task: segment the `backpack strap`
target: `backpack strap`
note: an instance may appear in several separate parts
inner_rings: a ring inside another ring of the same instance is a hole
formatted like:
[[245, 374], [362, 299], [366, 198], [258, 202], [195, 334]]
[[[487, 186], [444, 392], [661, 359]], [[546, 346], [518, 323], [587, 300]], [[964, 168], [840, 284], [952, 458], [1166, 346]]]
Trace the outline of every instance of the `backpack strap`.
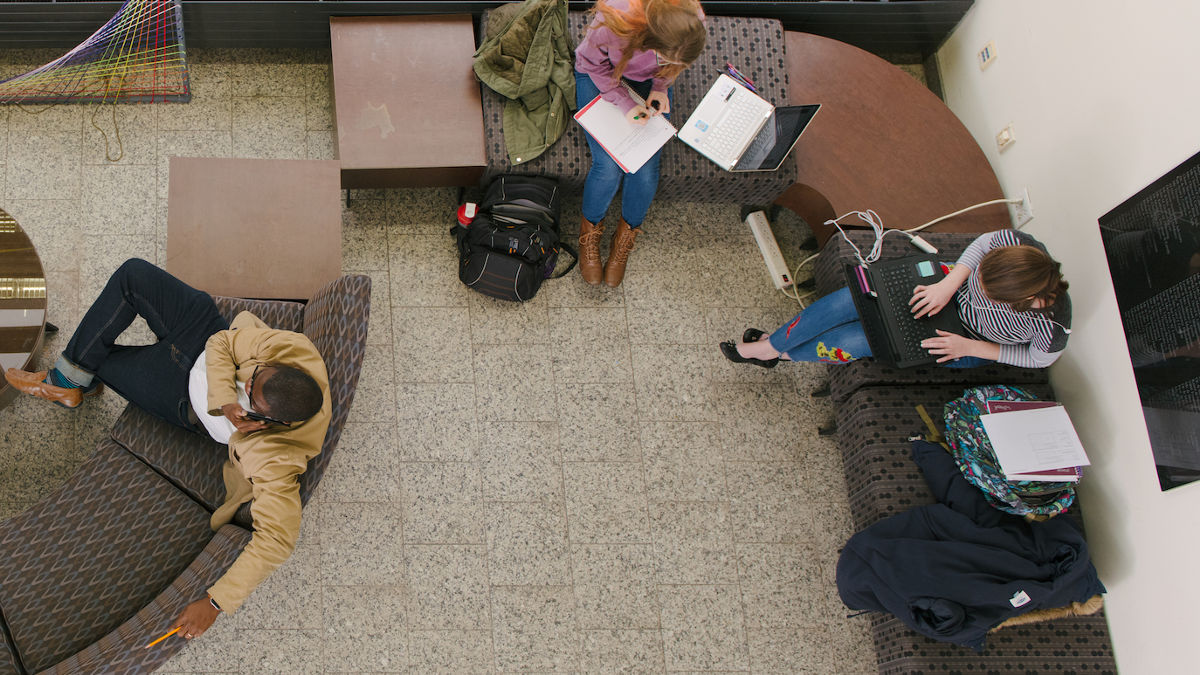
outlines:
[[949, 451], [949, 447], [946, 442], [940, 430], [934, 422], [923, 405], [917, 405], [915, 408], [927, 427], [928, 433], [926, 440], [932, 443], [936, 443], [942, 446], [945, 450]]
[[572, 262], [563, 270], [559, 273], [554, 274], [549, 278], [554, 279], [561, 278], [570, 272], [576, 265], [578, 261], [578, 255], [574, 248], [567, 244], [560, 241], [557, 246], [562, 251], [569, 254], [572, 258]]

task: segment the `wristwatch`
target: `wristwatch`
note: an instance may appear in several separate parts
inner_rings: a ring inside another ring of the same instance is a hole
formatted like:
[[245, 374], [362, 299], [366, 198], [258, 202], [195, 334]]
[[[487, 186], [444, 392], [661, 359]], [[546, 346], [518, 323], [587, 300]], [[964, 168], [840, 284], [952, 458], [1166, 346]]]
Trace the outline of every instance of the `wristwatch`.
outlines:
[[220, 612], [222, 611], [221, 607], [218, 604], [210, 595], [209, 597], [209, 601], [213, 608]]

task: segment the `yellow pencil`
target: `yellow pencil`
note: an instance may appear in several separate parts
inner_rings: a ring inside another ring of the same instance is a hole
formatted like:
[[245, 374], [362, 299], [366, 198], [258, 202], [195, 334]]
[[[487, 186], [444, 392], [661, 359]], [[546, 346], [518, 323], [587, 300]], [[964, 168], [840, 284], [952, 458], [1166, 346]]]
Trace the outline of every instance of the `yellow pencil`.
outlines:
[[177, 627], [168, 632], [152, 642], [145, 646], [144, 649], [148, 649], [161, 642], [172, 635], [178, 632], [181, 628], [181, 626], [177, 626]]

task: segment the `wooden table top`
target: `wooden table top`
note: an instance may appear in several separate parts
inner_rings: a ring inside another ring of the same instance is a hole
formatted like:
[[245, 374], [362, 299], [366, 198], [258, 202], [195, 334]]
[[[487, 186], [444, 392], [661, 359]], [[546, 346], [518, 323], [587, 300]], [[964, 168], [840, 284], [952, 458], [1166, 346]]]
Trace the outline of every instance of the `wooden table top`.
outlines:
[[166, 270], [183, 281], [210, 294], [252, 298], [304, 300], [341, 275], [342, 221], [339, 162], [326, 160], [286, 160], [172, 157], [169, 161], [168, 232]]
[[345, 174], [402, 169], [432, 169], [440, 167], [484, 167], [486, 163], [480, 89], [472, 68], [475, 47], [473, 21], [470, 15], [439, 16], [335, 17], [330, 19], [337, 154]]
[[[798, 182], [775, 203], [795, 210], [813, 229], [822, 244], [834, 230], [821, 224], [848, 211], [874, 209], [888, 228], [911, 228], [971, 205], [1003, 197], [1001, 188], [985, 155], [967, 129], [938, 97], [898, 67], [856, 47], [831, 39], [800, 32], [786, 32], [786, 52], [791, 104], [819, 103], [823, 106], [793, 151], [799, 171]], [[1007, 207], [1002, 204], [976, 210], [929, 228], [936, 231], [982, 232], [1011, 227]]]
[[[0, 370], [12, 367], [27, 369], [41, 349], [47, 306], [46, 282], [41, 262], [31, 241], [15, 220], [6, 211], [0, 210]], [[0, 380], [0, 407], [6, 406], [17, 394], [5, 381]]]

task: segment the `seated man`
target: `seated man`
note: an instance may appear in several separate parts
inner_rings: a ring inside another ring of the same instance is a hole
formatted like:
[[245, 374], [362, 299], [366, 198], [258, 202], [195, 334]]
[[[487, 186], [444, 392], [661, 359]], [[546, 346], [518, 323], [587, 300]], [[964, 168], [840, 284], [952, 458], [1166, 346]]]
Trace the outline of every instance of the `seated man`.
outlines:
[[[302, 518], [298, 478], [321, 448], [331, 417], [327, 370], [321, 356], [308, 338], [295, 332], [271, 329], [251, 313], [242, 311], [230, 326], [220, 314], [211, 296], [187, 285], [145, 260], [128, 260], [113, 274], [50, 371], [35, 373], [9, 368], [4, 376], [14, 388], [71, 409], [80, 405], [83, 397], [101, 393], [103, 383], [148, 412], [171, 423], [228, 444], [228, 458], [223, 471], [227, 499], [211, 516], [213, 530], [231, 521], [240, 505], [250, 500], [254, 531], [252, 538], [232, 566], [201, 598], [187, 606], [174, 625], [189, 639], [203, 634], [221, 611], [234, 612], [248, 595], [292, 554]], [[154, 345], [118, 346], [115, 340], [140, 314], [159, 340]]]

